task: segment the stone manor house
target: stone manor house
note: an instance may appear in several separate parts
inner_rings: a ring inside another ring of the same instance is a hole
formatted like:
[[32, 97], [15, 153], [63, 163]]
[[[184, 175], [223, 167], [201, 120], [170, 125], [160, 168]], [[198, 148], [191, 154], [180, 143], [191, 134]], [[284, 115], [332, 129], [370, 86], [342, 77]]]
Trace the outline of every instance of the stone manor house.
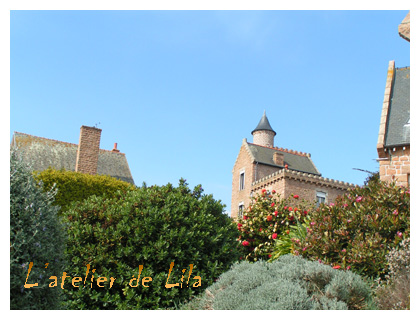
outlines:
[[281, 148], [274, 147], [274, 137], [277, 133], [272, 129], [265, 112], [256, 128], [252, 131], [253, 143], [243, 139], [241, 147], [233, 168], [231, 218], [242, 217], [244, 210], [249, 206], [253, 193], [266, 189], [268, 191], [275, 190], [281, 197], [285, 198], [292, 194], [297, 194], [302, 198], [309, 201], [317, 201], [318, 203], [331, 202], [338, 196], [355, 187], [356, 185], [322, 177], [312, 161], [310, 154]]

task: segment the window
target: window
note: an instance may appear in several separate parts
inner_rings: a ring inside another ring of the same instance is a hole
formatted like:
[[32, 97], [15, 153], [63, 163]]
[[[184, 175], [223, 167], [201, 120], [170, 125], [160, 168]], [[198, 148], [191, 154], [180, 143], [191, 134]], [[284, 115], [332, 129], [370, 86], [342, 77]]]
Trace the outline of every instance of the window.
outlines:
[[239, 190], [243, 190], [245, 186], [245, 171], [243, 171], [241, 172], [240, 173], [239, 186]]
[[238, 216], [238, 218], [243, 218], [244, 207], [244, 203], [242, 201], [239, 205]]
[[326, 201], [326, 193], [321, 191], [317, 191], [316, 194], [316, 199], [317, 205], [318, 207], [321, 203], [325, 203]]

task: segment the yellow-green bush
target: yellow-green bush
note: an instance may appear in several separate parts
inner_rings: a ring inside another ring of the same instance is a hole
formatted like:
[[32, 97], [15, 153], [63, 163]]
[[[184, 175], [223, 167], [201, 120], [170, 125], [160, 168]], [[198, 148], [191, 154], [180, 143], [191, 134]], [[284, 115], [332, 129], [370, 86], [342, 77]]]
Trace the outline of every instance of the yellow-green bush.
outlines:
[[54, 169], [50, 168], [41, 172], [34, 172], [34, 177], [37, 182], [43, 181], [43, 190], [46, 191], [51, 190], [55, 183], [57, 189], [58, 189], [54, 204], [61, 207], [60, 213], [66, 211], [71, 202], [84, 200], [93, 195], [100, 196], [105, 196], [106, 198], [114, 196], [117, 190], [126, 191], [135, 189], [136, 187], [131, 184], [109, 176], [101, 175], [93, 175], [77, 172]]

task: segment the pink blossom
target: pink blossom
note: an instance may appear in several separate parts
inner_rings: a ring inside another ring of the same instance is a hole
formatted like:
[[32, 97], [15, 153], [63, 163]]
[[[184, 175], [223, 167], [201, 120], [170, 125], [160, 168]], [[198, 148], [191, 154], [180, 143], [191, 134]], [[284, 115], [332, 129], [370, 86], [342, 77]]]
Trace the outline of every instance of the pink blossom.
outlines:
[[316, 224], [315, 222], [311, 222], [310, 225], [312, 226]]
[[360, 196], [358, 196], [355, 201], [358, 202], [360, 202], [362, 199], [362, 197]]
[[307, 248], [305, 246], [302, 250], [302, 251], [306, 251]]
[[345, 253], [346, 251], [346, 249], [342, 249], [344, 250], [340, 250]]
[[336, 206], [335, 205], [334, 203], [330, 203], [331, 208], [332, 206]]
[[277, 237], [277, 233], [273, 233], [272, 235], [272, 239], [276, 239]]
[[394, 210], [393, 213], [393, 215], [398, 215], [398, 210]]
[[271, 207], [274, 207], [275, 205], [275, 203], [273, 203], [272, 202]]
[[399, 230], [397, 233], [397, 236], [401, 238], [402, 236], [402, 234]]

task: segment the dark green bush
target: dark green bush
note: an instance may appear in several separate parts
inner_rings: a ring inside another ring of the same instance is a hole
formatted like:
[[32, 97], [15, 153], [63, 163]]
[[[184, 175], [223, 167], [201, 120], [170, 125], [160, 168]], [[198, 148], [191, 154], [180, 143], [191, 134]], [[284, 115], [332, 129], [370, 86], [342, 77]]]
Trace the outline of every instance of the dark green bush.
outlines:
[[[219, 275], [228, 269], [239, 256], [236, 240], [238, 233], [230, 218], [222, 212], [224, 206], [210, 195], [205, 195], [200, 185], [191, 190], [182, 178], [178, 187], [174, 187], [170, 184], [163, 186], [142, 187], [126, 193], [118, 192], [116, 197], [109, 199], [94, 196], [82, 202], [74, 203], [64, 215], [68, 222], [68, 232], [67, 255], [70, 262], [68, 269], [70, 277], [85, 277], [87, 263], [95, 272], [94, 282], [98, 277], [117, 278], [110, 289], [108, 280], [104, 288], [98, 288], [95, 283], [91, 286], [91, 272], [86, 282], [86, 287], [74, 288], [70, 282], [66, 284], [65, 291], [69, 301], [68, 309], [159, 309], [173, 308], [178, 304], [212, 284]], [[147, 276], [153, 279], [146, 287], [140, 285], [136, 288], [129, 287], [130, 279], [138, 277], [139, 265], [143, 266], [140, 282]], [[172, 261], [174, 265], [168, 284], [181, 283], [182, 269], [186, 269], [182, 289], [180, 286], [169, 288], [165, 287]], [[199, 282], [192, 278], [201, 276], [201, 286], [193, 288], [192, 284]], [[186, 283], [191, 263], [193, 267], [188, 288]]]
[[59, 213], [66, 211], [72, 201], [81, 201], [93, 195], [109, 197], [113, 197], [117, 190], [126, 191], [135, 189], [135, 186], [131, 184], [106, 175], [92, 175], [84, 173], [70, 171], [60, 170], [50, 168], [40, 172], [34, 172], [35, 181], [42, 181], [43, 183], [44, 190], [50, 190], [55, 185], [57, 189], [54, 205], [60, 206], [61, 208]]
[[235, 265], [228, 271], [221, 275], [218, 281], [188, 303], [182, 306], [182, 309], [242, 310], [246, 309], [299, 310], [364, 309], [371, 305], [372, 300], [369, 287], [363, 281], [361, 277], [349, 271], [341, 271], [322, 264], [291, 255], [283, 255], [277, 260], [271, 263], [260, 260], [254, 263], [244, 261]]
[[374, 278], [386, 276], [387, 266], [386, 256], [389, 251], [394, 248], [405, 238], [410, 236], [410, 195], [409, 190], [382, 182], [377, 179], [372, 179], [363, 187], [358, 187], [337, 198], [333, 204], [322, 205], [315, 211], [311, 212], [311, 220], [305, 241], [301, 241], [295, 244], [295, 253], [312, 260], [320, 260], [337, 268], [350, 268], [355, 272]]
[[[37, 185], [33, 178], [29, 167], [23, 163], [16, 153], [12, 150], [10, 157], [10, 309], [60, 309], [62, 300], [62, 290], [58, 288], [49, 288], [49, 275], [56, 275], [63, 271], [64, 241], [64, 232], [57, 216], [58, 208], [52, 205], [54, 198], [54, 192], [43, 192], [42, 187]], [[38, 286], [25, 288], [25, 284], [30, 285], [38, 282]]]

